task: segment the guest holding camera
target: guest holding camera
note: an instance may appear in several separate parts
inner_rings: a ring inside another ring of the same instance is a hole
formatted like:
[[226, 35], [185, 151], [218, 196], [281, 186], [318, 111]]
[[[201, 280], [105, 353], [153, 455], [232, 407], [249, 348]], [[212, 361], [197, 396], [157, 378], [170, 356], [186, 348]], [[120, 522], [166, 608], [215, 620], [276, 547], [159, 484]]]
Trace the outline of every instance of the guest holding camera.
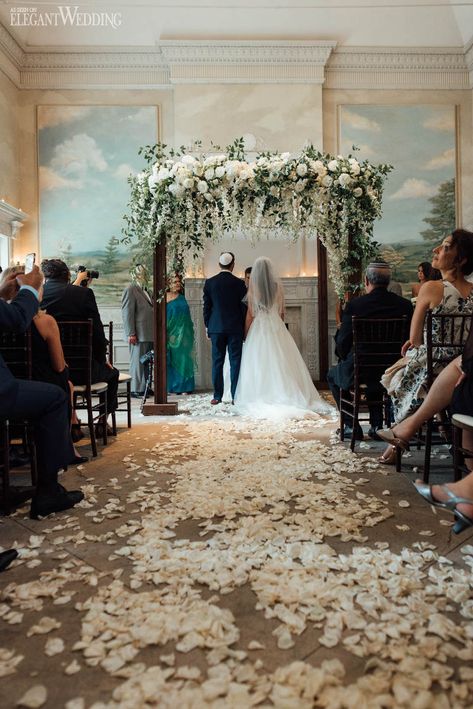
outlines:
[[[70, 272], [68, 267], [61, 259], [49, 259], [42, 262], [41, 268], [46, 279], [41, 307], [58, 321], [76, 320], [81, 321], [92, 319], [93, 325], [92, 348], [92, 382], [107, 382], [108, 386], [107, 397], [107, 406], [109, 414], [117, 409], [117, 395], [119, 371], [108, 362], [106, 356], [107, 342], [93, 291], [89, 288], [83, 288], [75, 286], [70, 283]], [[85, 381], [74, 381], [74, 384], [81, 384]]]
[[153, 347], [153, 317], [154, 311], [152, 299], [145, 288], [148, 276], [147, 270], [144, 265], [140, 264], [130, 271], [132, 284], [123, 290], [122, 299], [122, 316], [125, 338], [129, 345], [130, 358], [131, 394], [135, 399], [143, 396], [146, 388], [147, 368], [149, 364], [143, 363], [142, 359]]

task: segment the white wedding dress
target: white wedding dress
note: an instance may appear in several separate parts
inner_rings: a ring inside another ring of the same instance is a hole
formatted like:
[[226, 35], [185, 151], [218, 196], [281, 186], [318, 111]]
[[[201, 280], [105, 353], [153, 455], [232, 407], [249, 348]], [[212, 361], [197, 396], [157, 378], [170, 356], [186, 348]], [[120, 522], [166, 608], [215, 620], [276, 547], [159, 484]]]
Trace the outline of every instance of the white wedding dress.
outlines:
[[243, 349], [241, 365], [235, 398], [235, 404], [239, 413], [257, 418], [267, 418], [276, 419], [318, 417], [313, 414], [333, 414], [334, 408], [324, 401], [317, 391], [296, 344], [280, 316], [276, 301], [269, 310], [260, 309], [251, 324]]

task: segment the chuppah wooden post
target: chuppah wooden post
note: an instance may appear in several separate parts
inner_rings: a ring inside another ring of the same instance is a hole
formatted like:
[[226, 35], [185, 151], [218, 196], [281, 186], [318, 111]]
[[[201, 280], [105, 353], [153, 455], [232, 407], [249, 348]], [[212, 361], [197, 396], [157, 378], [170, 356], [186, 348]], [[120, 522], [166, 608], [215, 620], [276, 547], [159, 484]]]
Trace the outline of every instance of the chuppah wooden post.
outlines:
[[167, 402], [167, 377], [166, 354], [167, 337], [166, 320], [166, 298], [162, 297], [158, 302], [159, 295], [165, 293], [166, 285], [166, 245], [164, 241], [156, 245], [153, 258], [153, 293], [154, 317], [154, 403], [145, 403], [142, 409], [143, 415], [174, 415], [178, 413], [178, 407], [177, 402]]

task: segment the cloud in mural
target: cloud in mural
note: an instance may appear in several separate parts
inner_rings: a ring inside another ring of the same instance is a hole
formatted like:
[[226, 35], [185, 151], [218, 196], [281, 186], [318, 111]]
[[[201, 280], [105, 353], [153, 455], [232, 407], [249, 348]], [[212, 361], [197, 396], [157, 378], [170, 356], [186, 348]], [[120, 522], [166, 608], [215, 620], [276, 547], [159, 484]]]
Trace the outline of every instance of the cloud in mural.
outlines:
[[131, 173], [135, 175], [137, 171], [130, 165], [126, 163], [121, 163], [113, 172], [114, 176], [120, 179], [127, 179]]
[[105, 172], [108, 166], [101, 149], [93, 138], [83, 133], [74, 135], [71, 139], [66, 140], [54, 148], [54, 154], [49, 166], [52, 171], [63, 178], [77, 181], [75, 186], [83, 186], [88, 178], [91, 178], [93, 172]]
[[59, 125], [71, 123], [75, 121], [81, 120], [86, 117], [91, 113], [91, 107], [71, 106], [42, 106], [38, 112], [38, 128], [42, 129]]
[[80, 188], [81, 184], [79, 180], [75, 180], [64, 177], [45, 166], [39, 166], [39, 179], [40, 189], [44, 191], [50, 191], [60, 189]]
[[120, 122], [129, 121], [133, 121], [134, 123], [149, 124], [150, 117], [150, 113], [155, 114], [155, 107], [142, 107], [135, 110], [130, 109], [131, 111], [129, 114], [120, 118]]
[[455, 151], [453, 148], [444, 151], [440, 154], [434, 157], [427, 162], [424, 166], [424, 170], [435, 170], [454, 165], [455, 161]]
[[442, 131], [451, 132], [455, 130], [455, 113], [451, 110], [438, 112], [425, 120], [423, 124], [424, 128], [434, 131]]
[[424, 180], [415, 178], [408, 178], [397, 191], [390, 196], [390, 200], [416, 199], [432, 197], [437, 191], [437, 186], [431, 184]]
[[370, 119], [355, 112], [344, 109], [343, 112], [343, 120], [344, 124], [353, 128], [357, 130], [362, 130], [372, 132], [381, 132], [381, 126], [377, 121]]

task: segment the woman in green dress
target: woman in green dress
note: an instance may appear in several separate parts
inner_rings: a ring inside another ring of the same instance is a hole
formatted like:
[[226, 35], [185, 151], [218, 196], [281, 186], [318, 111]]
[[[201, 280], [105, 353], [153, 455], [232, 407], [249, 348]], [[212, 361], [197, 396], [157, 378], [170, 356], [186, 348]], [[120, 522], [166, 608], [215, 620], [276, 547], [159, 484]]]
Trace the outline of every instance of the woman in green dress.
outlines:
[[194, 376], [194, 329], [188, 304], [183, 294], [183, 285], [179, 274], [174, 274], [170, 281], [167, 297], [166, 313], [167, 317], [167, 388], [169, 393], [192, 393], [195, 387]]

